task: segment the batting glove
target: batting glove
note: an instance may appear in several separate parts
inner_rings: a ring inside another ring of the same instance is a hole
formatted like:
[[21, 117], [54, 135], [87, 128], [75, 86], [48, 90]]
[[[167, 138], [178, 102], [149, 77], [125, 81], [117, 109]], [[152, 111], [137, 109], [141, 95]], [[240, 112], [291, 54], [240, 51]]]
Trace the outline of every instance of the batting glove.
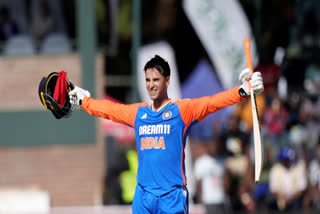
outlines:
[[[240, 85], [239, 93], [241, 97], [245, 97], [250, 95], [250, 91], [249, 84], [250, 83], [253, 89], [254, 94], [257, 95], [261, 94], [264, 91], [263, 80], [260, 72], [254, 72], [252, 76], [250, 69], [246, 68], [247, 69], [242, 70], [239, 76], [239, 79], [242, 83], [241, 87]], [[251, 77], [251, 81], [250, 79]]]
[[90, 97], [90, 92], [79, 87], [75, 86], [75, 88], [71, 91], [69, 93], [70, 103], [77, 106], [81, 106], [82, 105], [82, 101], [84, 97]]

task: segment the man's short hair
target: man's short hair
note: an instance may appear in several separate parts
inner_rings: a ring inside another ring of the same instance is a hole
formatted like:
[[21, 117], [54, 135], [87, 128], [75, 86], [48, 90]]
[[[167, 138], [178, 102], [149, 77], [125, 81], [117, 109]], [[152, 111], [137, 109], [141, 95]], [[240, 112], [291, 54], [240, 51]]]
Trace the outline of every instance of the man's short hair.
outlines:
[[147, 71], [145, 70], [152, 68], [156, 68], [161, 74], [161, 75], [165, 77], [170, 76], [170, 67], [168, 63], [168, 62], [158, 55], [155, 55], [152, 59], [147, 62], [144, 68], [145, 73]]

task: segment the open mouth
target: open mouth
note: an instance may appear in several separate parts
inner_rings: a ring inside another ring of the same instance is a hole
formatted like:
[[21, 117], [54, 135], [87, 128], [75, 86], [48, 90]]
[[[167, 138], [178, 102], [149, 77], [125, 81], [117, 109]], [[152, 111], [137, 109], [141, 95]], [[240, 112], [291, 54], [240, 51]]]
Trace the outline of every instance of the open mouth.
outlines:
[[149, 94], [152, 95], [156, 94], [157, 91], [155, 90], [151, 90], [150, 89]]
[[150, 92], [149, 94], [151, 97], [156, 96], [156, 93], [154, 92]]

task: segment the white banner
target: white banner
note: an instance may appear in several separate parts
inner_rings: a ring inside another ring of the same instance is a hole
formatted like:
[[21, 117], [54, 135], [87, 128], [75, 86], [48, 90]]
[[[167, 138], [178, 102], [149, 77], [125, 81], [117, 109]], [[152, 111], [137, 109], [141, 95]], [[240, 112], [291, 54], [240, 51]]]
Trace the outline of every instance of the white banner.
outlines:
[[253, 67], [255, 67], [257, 62], [256, 45], [246, 16], [237, 0], [184, 0], [183, 4], [184, 10], [187, 16], [212, 62], [215, 65], [216, 71], [222, 84], [225, 89], [229, 89], [239, 85], [238, 75], [242, 69], [247, 67], [246, 62], [244, 44], [244, 39], [249, 36], [251, 47], [251, 51]]

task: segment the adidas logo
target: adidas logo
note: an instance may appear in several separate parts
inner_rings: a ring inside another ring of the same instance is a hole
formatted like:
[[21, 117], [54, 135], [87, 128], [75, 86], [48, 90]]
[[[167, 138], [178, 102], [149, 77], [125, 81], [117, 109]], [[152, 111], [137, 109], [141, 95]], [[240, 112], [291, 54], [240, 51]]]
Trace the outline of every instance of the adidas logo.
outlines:
[[146, 119], [147, 117], [147, 113], [146, 113], [140, 118], [142, 119]]

